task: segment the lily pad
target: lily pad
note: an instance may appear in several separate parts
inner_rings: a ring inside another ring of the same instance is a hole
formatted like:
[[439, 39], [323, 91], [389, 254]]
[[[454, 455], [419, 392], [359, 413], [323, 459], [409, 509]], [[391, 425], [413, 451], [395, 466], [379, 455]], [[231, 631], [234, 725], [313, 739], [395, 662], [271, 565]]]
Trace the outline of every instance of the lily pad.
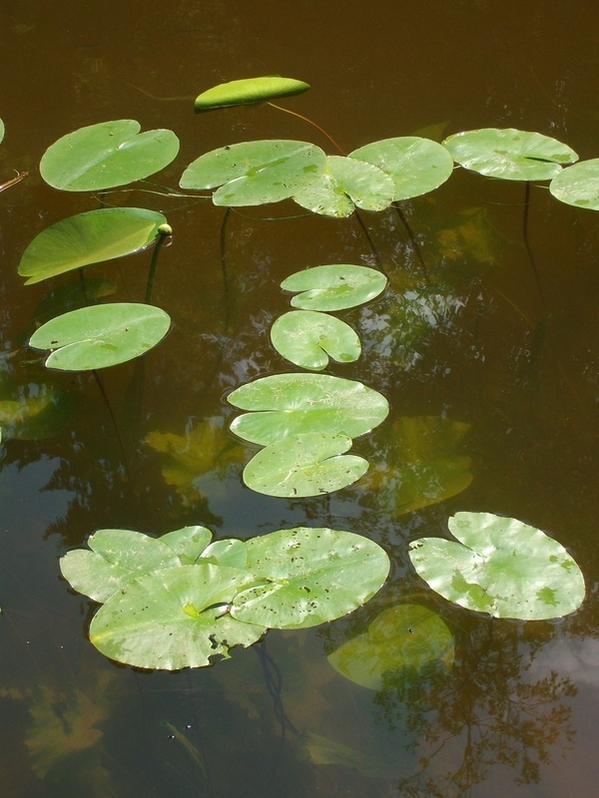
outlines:
[[186, 667], [208, 666], [212, 657], [228, 657], [230, 648], [237, 645], [248, 646], [256, 642], [265, 631], [265, 627], [235, 620], [227, 611], [228, 605], [241, 588], [255, 581], [255, 577], [246, 570], [201, 563], [161, 569], [138, 578], [109, 598], [93, 619], [90, 628], [90, 639], [94, 646], [105, 655], [117, 661], [144, 668], [175, 670]]
[[286, 278], [280, 285], [283, 290], [302, 293], [292, 298], [291, 303], [293, 307], [309, 310], [330, 312], [350, 308], [365, 303], [381, 294], [385, 289], [387, 282], [386, 278], [382, 273], [370, 268], [351, 264], [334, 264], [319, 266], [297, 272]]
[[122, 363], [142, 355], [158, 343], [166, 334], [170, 326], [170, 317], [162, 309], [146, 304], [124, 303], [112, 303], [78, 309], [52, 319], [37, 330], [31, 338], [29, 344], [34, 349], [53, 350], [46, 360], [46, 367], [61, 370], [87, 370], [98, 369]]
[[538, 180], [551, 180], [562, 170], [562, 166], [577, 161], [579, 157], [571, 148], [555, 139], [536, 132], [529, 132], [511, 128], [505, 129], [487, 128], [458, 133], [445, 139], [443, 144], [449, 151], [456, 162], [465, 168], [487, 176], [505, 180], [527, 181]]
[[310, 143], [290, 140], [266, 140], [240, 143], [214, 150], [203, 155], [190, 164], [183, 174], [180, 183], [181, 188], [198, 190], [219, 187], [212, 198], [215, 205], [228, 207], [251, 206], [277, 202], [292, 196], [299, 190], [311, 184], [323, 173], [326, 163], [326, 155], [321, 149]]
[[96, 191], [124, 185], [147, 177], [161, 170], [174, 160], [179, 150], [179, 140], [172, 131], [161, 129], [140, 133], [141, 125], [135, 120], [116, 120], [84, 127], [64, 136], [48, 148], [40, 161], [40, 172], [44, 180], [55, 188], [68, 191]]
[[0, 421], [3, 439], [40, 440], [56, 435], [66, 426], [72, 411], [72, 399], [70, 393], [65, 389], [46, 383], [39, 384], [31, 383], [19, 389], [20, 397], [16, 400], [6, 400], [0, 401]]
[[584, 579], [579, 567], [562, 545], [539, 530], [513, 518], [504, 518], [488, 513], [461, 512], [449, 519], [449, 529], [459, 542], [435, 538], [427, 538], [414, 541], [410, 544], [410, 558], [418, 574], [437, 592], [447, 599], [471, 610], [488, 613], [496, 617], [538, 620], [561, 617], [575, 611], [583, 601], [585, 593]]
[[449, 670], [452, 666], [454, 657], [454, 643], [452, 634], [445, 623], [437, 614], [422, 606], [413, 604], [400, 604], [384, 610], [370, 625], [367, 632], [348, 641], [327, 657], [328, 661], [341, 675], [359, 685], [375, 690], [382, 690], [402, 668], [409, 667], [418, 669], [430, 663], [442, 661]]
[[383, 586], [389, 571], [389, 558], [378, 544], [362, 536], [339, 530], [300, 527], [294, 529], [282, 530], [247, 541], [248, 567], [254, 575], [263, 577], [266, 583], [243, 590], [235, 598], [231, 607], [231, 615], [241, 621], [282, 629], [305, 628], [338, 618], [354, 610], [370, 599]]
[[247, 550], [244, 542], [237, 539], [224, 539], [213, 542], [202, 552], [201, 556], [203, 560], [217, 565], [228, 566], [243, 569], [247, 568]]
[[453, 161], [446, 148], [436, 142], [426, 138], [412, 136], [387, 139], [366, 145], [350, 153], [350, 158], [368, 162], [390, 175], [394, 182], [393, 202], [423, 195], [434, 190], [447, 181], [453, 170]]
[[182, 564], [190, 564], [196, 561], [202, 554], [209, 545], [212, 538], [212, 534], [210, 530], [202, 526], [189, 526], [161, 535], [160, 542], [168, 546], [171, 550], [177, 554]]
[[270, 335], [273, 346], [286, 359], [303, 368], [318, 371], [328, 367], [330, 357], [339, 362], [354, 362], [359, 358], [361, 351], [360, 339], [349, 325], [333, 316], [319, 312], [301, 310], [288, 312], [277, 318], [271, 328]]
[[25, 250], [18, 268], [19, 275], [30, 278], [24, 284], [29, 285], [87, 265], [122, 257], [147, 248], [155, 241], [159, 234], [158, 228], [167, 221], [162, 213], [138, 208], [102, 208], [92, 211], [81, 213], [58, 222], [38, 234]]
[[368, 462], [361, 457], [343, 454], [352, 446], [352, 439], [343, 434], [328, 434], [319, 432], [288, 436], [267, 446], [255, 455], [246, 466], [243, 473], [244, 483], [255, 492], [278, 497], [300, 497], [315, 496], [341, 489], [358, 480], [368, 470]]
[[194, 105], [195, 112], [199, 113], [221, 108], [243, 105], [255, 104], [282, 97], [296, 95], [306, 91], [311, 87], [306, 83], [298, 80], [276, 76], [267, 76], [255, 78], [236, 80], [220, 84], [205, 91], [196, 98]]
[[241, 409], [255, 411], [237, 417], [231, 424], [231, 430], [245, 440], [265, 446], [279, 441], [286, 436], [307, 433], [344, 434], [351, 438], [365, 434], [381, 423], [387, 416], [389, 409], [388, 402], [381, 394], [359, 382], [327, 375], [294, 373], [269, 376], [241, 386], [228, 396], [228, 402]]
[[549, 186], [550, 193], [560, 201], [580, 208], [599, 210], [599, 158], [584, 161], [561, 171], [552, 181]]
[[0, 119], [0, 144], [3, 140], [5, 135], [5, 125], [2, 119]]
[[383, 171], [372, 164], [338, 156], [328, 156], [325, 171], [318, 179], [308, 187], [293, 195], [294, 201], [301, 206], [318, 214], [340, 218], [348, 216], [353, 212], [355, 207], [370, 211], [382, 211], [391, 204], [395, 190], [394, 180]]
[[90, 550], [76, 549], [69, 552], [60, 559], [60, 567], [62, 574], [75, 590], [99, 602], [104, 602], [117, 591], [121, 590], [134, 579], [144, 574], [168, 567], [181, 566], [181, 562], [175, 551], [162, 541], [132, 530], [116, 529], [100, 529], [87, 540]]

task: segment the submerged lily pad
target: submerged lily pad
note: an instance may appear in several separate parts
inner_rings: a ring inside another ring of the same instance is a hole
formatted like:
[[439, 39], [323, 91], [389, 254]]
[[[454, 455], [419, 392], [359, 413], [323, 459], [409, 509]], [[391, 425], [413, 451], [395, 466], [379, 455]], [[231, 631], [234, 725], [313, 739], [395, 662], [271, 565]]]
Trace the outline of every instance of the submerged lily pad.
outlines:
[[505, 180], [527, 181], [536, 180], [552, 180], [561, 170], [563, 165], [569, 164], [578, 160], [578, 156], [571, 148], [555, 139], [536, 132], [530, 132], [509, 128], [505, 129], [487, 128], [457, 133], [444, 140], [443, 145], [449, 150], [455, 161], [465, 168], [487, 176]]
[[147, 177], [161, 170], [175, 159], [179, 150], [179, 140], [172, 131], [161, 129], [140, 133], [141, 125], [135, 120], [116, 120], [84, 127], [64, 136], [48, 148], [40, 161], [40, 172], [44, 180], [54, 188], [70, 191], [95, 191], [121, 186]]
[[378, 544], [360, 535], [338, 530], [299, 527], [294, 529], [279, 531], [247, 541], [248, 567], [257, 577], [263, 577], [266, 584], [250, 587], [240, 592], [233, 601], [230, 613], [239, 620], [278, 629], [306, 628], [341, 617], [369, 600], [384, 584], [390, 568], [389, 558]]
[[354, 362], [359, 358], [361, 350], [360, 339], [349, 325], [333, 316], [319, 312], [301, 310], [288, 312], [277, 318], [271, 328], [270, 335], [273, 346], [286, 359], [303, 368], [318, 371], [328, 367], [330, 357], [339, 362]]
[[382, 211], [391, 204], [395, 190], [395, 185], [392, 178], [372, 164], [338, 156], [328, 156], [325, 171], [314, 183], [293, 195], [294, 201], [301, 206], [318, 214], [340, 218], [348, 216], [353, 212], [356, 206], [364, 210], [375, 211]]
[[343, 454], [352, 446], [351, 438], [341, 434], [328, 434], [319, 432], [288, 436], [267, 446], [255, 455], [246, 466], [243, 473], [244, 483], [254, 491], [271, 496], [284, 497], [300, 497], [315, 496], [341, 489], [358, 480], [368, 470], [368, 462], [361, 457]]
[[276, 76], [266, 76], [255, 78], [236, 80], [220, 84], [201, 93], [196, 99], [194, 105], [195, 112], [199, 113], [220, 108], [260, 103], [277, 98], [296, 95], [306, 91], [311, 87], [306, 83], [298, 80]]
[[98, 369], [122, 363], [142, 355], [158, 343], [166, 334], [170, 326], [170, 316], [161, 309], [147, 304], [125, 303], [112, 303], [81, 308], [50, 320], [36, 331], [28, 343], [33, 349], [53, 350], [46, 360], [46, 367], [61, 370], [87, 370]]
[[552, 181], [549, 186], [550, 193], [560, 201], [580, 208], [599, 210], [599, 158], [584, 161], [561, 171]]
[[189, 165], [181, 177], [180, 188], [198, 190], [219, 187], [212, 198], [215, 205], [230, 207], [257, 205], [277, 202], [290, 197], [299, 190], [311, 184], [323, 173], [326, 162], [326, 155], [321, 149], [310, 143], [290, 140], [266, 140], [240, 143], [213, 150], [201, 156]]
[[413, 604], [400, 604], [385, 610], [369, 625], [368, 632], [349, 640], [327, 657], [328, 661], [341, 675], [357, 684], [375, 690], [380, 690], [389, 685], [398, 671], [406, 667], [418, 669], [432, 662], [442, 661], [449, 670], [452, 666], [454, 657], [454, 644], [453, 637], [444, 621], [435, 613], [425, 607]]
[[19, 391], [20, 395], [17, 400], [6, 400], [0, 401], [0, 421], [3, 439], [38, 440], [47, 438], [57, 434], [65, 427], [71, 415], [73, 402], [70, 393], [65, 389], [49, 384], [42, 383], [38, 385], [32, 383], [22, 387]]
[[449, 519], [449, 529], [459, 542], [436, 538], [424, 538], [410, 543], [410, 558], [418, 574], [437, 592], [447, 599], [471, 610], [488, 613], [496, 617], [538, 620], [561, 617], [575, 611], [583, 601], [585, 593], [584, 579], [579, 567], [562, 545], [539, 530], [512, 518], [504, 518], [488, 513], [461, 512]]
[[241, 409], [255, 411], [238, 416], [231, 424], [231, 430], [245, 440], [265, 446], [279, 441], [286, 436], [307, 433], [344, 434], [351, 438], [365, 434], [382, 422], [387, 416], [389, 409], [387, 400], [379, 393], [358, 382], [328, 375], [292, 373], [269, 376], [241, 386], [228, 396], [228, 402]]
[[122, 257], [145, 249], [155, 241], [159, 234], [158, 228], [167, 221], [163, 214], [145, 209], [128, 208], [103, 208], [78, 214], [51, 225], [35, 237], [25, 250], [18, 268], [19, 275], [30, 278], [24, 284], [29, 285], [88, 265]]
[[350, 158], [371, 163], [390, 176], [394, 183], [393, 201], [399, 201], [419, 196], [434, 190], [447, 181], [453, 170], [453, 160], [446, 148], [431, 139], [411, 136], [387, 139], [366, 145], [350, 153]]
[[383, 292], [387, 283], [386, 277], [380, 272], [370, 268], [351, 264], [334, 264], [319, 266], [297, 272], [286, 278], [281, 284], [281, 289], [292, 292], [302, 292], [291, 299], [292, 307], [308, 310], [329, 312], [351, 308], [369, 301]]
[[140, 577], [108, 599], [93, 619], [90, 628], [90, 640], [97, 649], [112, 659], [138, 667], [172, 670], [188, 667], [208, 666], [212, 657], [228, 657], [230, 648], [239, 645], [246, 647], [256, 642], [265, 631], [266, 627], [238, 621], [227, 612], [228, 605], [241, 588], [255, 581], [254, 574], [239, 569], [202, 563], [163, 569]]

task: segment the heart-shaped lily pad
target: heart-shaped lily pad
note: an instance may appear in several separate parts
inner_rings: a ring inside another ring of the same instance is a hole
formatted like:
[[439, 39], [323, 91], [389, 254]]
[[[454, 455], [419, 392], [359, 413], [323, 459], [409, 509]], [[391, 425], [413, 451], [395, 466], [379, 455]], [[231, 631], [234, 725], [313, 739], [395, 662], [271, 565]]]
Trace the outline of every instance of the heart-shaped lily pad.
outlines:
[[255, 576], [262, 576], [266, 583], [243, 590], [236, 596], [231, 607], [231, 614], [239, 620], [273, 628], [305, 628], [341, 617], [367, 601], [382, 587], [388, 575], [390, 564], [385, 551], [372, 540], [346, 531], [300, 527], [293, 529], [280, 531], [246, 541], [248, 553], [248, 567]]
[[550, 184], [549, 189], [552, 195], [562, 202], [581, 208], [599, 210], [599, 157], [578, 163], [563, 170], [554, 178]]
[[436, 538], [425, 538], [411, 542], [410, 558], [419, 575], [437, 592], [447, 599], [468, 609], [488, 613], [496, 617], [537, 620], [561, 617], [575, 611], [583, 601], [585, 593], [584, 579], [579, 567], [562, 545], [539, 530], [513, 518], [504, 518], [488, 513], [461, 512], [449, 519], [449, 529], [459, 542]]
[[329, 434], [342, 433], [352, 438], [365, 434], [382, 422], [388, 414], [388, 402], [382, 395], [359, 382], [321, 374], [308, 374], [294, 373], [269, 376], [241, 386], [228, 396], [228, 401], [239, 409], [258, 411], [238, 416], [231, 424], [231, 430], [245, 440], [265, 446], [279, 441], [289, 435], [318, 432]]
[[297, 272], [286, 278], [281, 284], [282, 289], [292, 292], [302, 292], [297, 296], [293, 297], [291, 301], [292, 306], [306, 310], [323, 311], [329, 312], [350, 308], [364, 303], [376, 297], [383, 292], [388, 281], [382, 273], [370, 268], [351, 264], [333, 264], [319, 266]]
[[357, 684], [375, 690], [383, 689], [401, 669], [406, 667], [419, 669], [427, 664], [442, 661], [449, 670], [452, 666], [454, 657], [454, 643], [452, 634], [445, 623], [437, 614], [422, 606], [413, 604], [401, 604], [389, 608], [380, 613], [370, 625], [367, 632], [349, 640], [328, 656], [328, 661], [341, 675]]
[[166, 334], [170, 326], [170, 316], [161, 309], [147, 304], [125, 303], [113, 303], [77, 309], [50, 320], [36, 331], [28, 344], [35, 349], [54, 350], [46, 360], [46, 367], [61, 370], [89, 370], [103, 368], [125, 362], [145, 353], [159, 342]]
[[215, 205], [230, 207], [254, 205], [277, 202], [290, 197], [299, 190], [313, 183], [323, 173], [326, 162], [326, 155], [321, 149], [310, 143], [290, 140], [267, 140], [240, 143], [210, 151], [192, 162], [182, 175], [180, 186], [185, 189], [208, 189], [220, 186], [212, 198]]
[[321, 312], [300, 310], [288, 312], [277, 318], [270, 330], [271, 341], [276, 350], [289, 361], [303, 368], [318, 371], [328, 367], [330, 357], [339, 362], [353, 362], [359, 358], [361, 350], [360, 339], [349, 325], [337, 318]]
[[578, 156], [571, 148], [555, 139], [536, 132], [529, 132], [511, 128], [505, 129], [488, 128], [462, 132], [451, 136], [444, 140], [443, 145], [448, 149], [455, 161], [465, 168], [497, 179], [522, 181], [541, 180], [552, 180], [561, 170], [563, 165], [572, 163], [578, 160]]
[[255, 492], [278, 497], [303, 497], [320, 495], [341, 489], [358, 480], [368, 470], [368, 462], [362, 458], [354, 455], [344, 455], [351, 447], [352, 439], [343, 434], [307, 433], [288, 436], [267, 446], [255, 455], [246, 466], [243, 473], [244, 483]]
[[87, 265], [115, 259], [143, 250], [152, 244], [159, 235], [159, 227], [167, 222], [163, 214], [145, 209], [129, 208], [103, 208], [75, 215], [55, 223], [38, 234], [25, 250], [18, 268], [19, 275], [29, 278], [25, 284], [32, 284]]
[[255, 577], [246, 570], [201, 563], [161, 569], [138, 578], [109, 598], [93, 619], [90, 628], [90, 641], [104, 654], [112, 659], [138, 667], [172, 670], [188, 667], [209, 666], [212, 656], [228, 657], [229, 649], [237, 645], [248, 646], [256, 642], [265, 631], [265, 627], [235, 620], [227, 611], [230, 602], [242, 587], [255, 581]]
[[373, 164], [392, 178], [394, 182], [394, 190], [391, 200], [398, 201], [422, 195], [435, 189], [444, 183], [450, 176], [453, 170], [453, 161], [446, 148], [429, 139], [414, 136], [393, 138], [371, 143], [352, 152], [349, 157]]
[[174, 160], [179, 150], [179, 140], [172, 131], [161, 129], [140, 133], [141, 125], [135, 120], [116, 120], [84, 127], [64, 136], [48, 148], [40, 161], [40, 171], [43, 179], [54, 188], [70, 191], [95, 191], [124, 185], [147, 177], [162, 169]]
[[221, 108], [259, 103], [282, 97], [296, 95], [306, 91], [311, 87], [306, 83], [298, 80], [276, 76], [266, 76], [255, 78], [236, 80], [220, 84], [201, 93], [196, 99], [194, 105], [195, 112], [199, 113]]

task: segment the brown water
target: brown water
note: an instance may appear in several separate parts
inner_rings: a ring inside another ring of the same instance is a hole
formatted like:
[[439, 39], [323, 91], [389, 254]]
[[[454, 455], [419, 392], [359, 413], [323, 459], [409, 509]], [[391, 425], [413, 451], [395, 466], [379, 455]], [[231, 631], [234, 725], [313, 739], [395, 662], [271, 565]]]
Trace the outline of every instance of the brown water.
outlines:
[[[451, 283], [451, 292], [431, 302], [428, 333], [406, 355], [393, 333], [398, 317], [393, 298], [420, 268], [405, 233], [392, 215], [365, 217], [394, 289], [389, 301], [352, 317], [362, 334], [365, 355], [342, 375], [360, 379], [388, 396], [393, 411], [388, 423], [355, 447], [380, 464], [388, 454], [390, 424], [400, 416], [441, 415], [470, 425], [462, 450], [471, 458], [474, 479], [468, 490], [440, 504], [399, 516], [383, 494], [356, 486], [323, 499], [286, 501], [261, 497], [241, 486], [241, 461], [225, 466], [217, 448], [179, 492], [162, 477], [164, 458], [143, 441], [153, 431], [183, 435], [208, 419], [230, 419], [225, 392], [249, 379], [287, 368], [268, 343], [269, 323], [288, 306], [277, 284], [295, 270], [326, 262], [374, 263], [374, 256], [356, 222], [307, 217], [274, 223], [261, 218], [297, 214], [291, 203], [232, 215], [226, 229], [229, 294], [225, 302], [219, 250], [222, 209], [141, 193], [117, 195], [115, 201], [162, 209], [175, 229], [173, 244], [161, 254], [153, 300], [173, 316], [173, 332], [148, 357], [141, 417], [130, 414], [126, 390], [134, 367], [117, 367], [105, 374], [106, 390], [123, 426], [132, 479], [128, 482], [114, 428], [92, 376], [58, 376], [74, 398], [73, 416], [61, 434], [41, 441], [4, 440], [0, 465], [0, 729], [0, 793], [7, 798], [147, 796], [271, 797], [320, 796], [462, 798], [595, 798], [598, 777], [599, 637], [597, 517], [599, 478], [599, 338], [597, 330], [599, 215], [559, 205], [543, 187], [532, 190], [528, 233], [542, 288], [541, 293], [522, 242], [524, 188], [457, 171], [444, 188], [405, 207], [431, 273]], [[0, 114], [8, 131], [0, 149], [0, 183], [27, 169], [30, 177], [0, 196], [2, 374], [6, 383], [31, 384], [48, 376], [21, 348], [28, 323], [49, 285], [24, 288], [16, 266], [34, 234], [67, 215], [98, 206], [90, 196], [61, 194], [44, 185], [36, 169], [43, 151], [58, 137], [82, 125], [123, 117], [174, 130], [182, 141], [181, 155], [156, 181], [174, 187], [188, 162], [213, 147], [253, 138], [288, 137], [328, 143], [305, 123], [262, 106], [194, 117], [188, 97], [224, 80], [274, 73], [306, 80], [313, 89], [286, 105], [319, 121], [346, 149], [446, 122], [446, 134], [481, 126], [516, 127], [554, 135], [586, 158], [599, 156], [599, 11], [593, 3], [404, 0], [275, 2], [258, 0], [156, 2], [4, 0], [0, 38]], [[251, 648], [210, 669], [172, 674], [139, 672], [109, 663], [87, 642], [87, 625], [96, 605], [71, 592], [59, 573], [58, 557], [100, 527], [131, 528], [157, 535], [189, 523], [207, 524], [219, 537], [245, 537], [295, 525], [329, 525], [372, 536], [393, 558], [392, 579], [377, 598], [355, 615], [311, 632], [269, 633], [265, 646], [283, 681], [274, 701], [277, 672]], [[457, 510], [485, 510], [519, 518], [547, 531], [570, 549], [583, 569], [589, 592], [582, 609], [561, 621], [529, 624], [485, 619], [453, 607], [424, 589], [407, 562], [406, 541], [428, 534], [445, 534], [447, 517]], [[406, 692], [373, 693], [341, 679], [324, 656], [359, 630], [382, 608], [408, 597], [440, 613], [456, 638], [456, 660], [450, 677]], [[118, 284], [115, 300], [142, 300], [149, 254], [88, 270]], [[281, 734], [279, 700], [295, 730]]]

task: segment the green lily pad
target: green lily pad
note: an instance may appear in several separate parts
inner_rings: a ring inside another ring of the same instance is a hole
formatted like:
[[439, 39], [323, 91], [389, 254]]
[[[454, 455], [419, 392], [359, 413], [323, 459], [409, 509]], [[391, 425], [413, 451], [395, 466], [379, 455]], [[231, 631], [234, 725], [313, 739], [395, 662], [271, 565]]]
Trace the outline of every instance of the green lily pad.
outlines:
[[381, 170], [391, 176], [394, 182], [393, 202], [423, 195], [435, 189], [447, 181], [453, 170], [453, 161], [446, 148], [436, 142], [426, 138], [412, 136], [387, 139], [366, 145], [352, 152], [349, 157], [375, 165]]
[[34, 349], [53, 350], [46, 360], [46, 367], [61, 370], [87, 370], [98, 369], [122, 363], [142, 355], [158, 343], [166, 334], [170, 326], [170, 317], [162, 309], [146, 304], [124, 303], [112, 303], [105, 305], [97, 305], [72, 311], [49, 321], [37, 330], [31, 338], [29, 344]]
[[277, 318], [271, 328], [270, 335], [273, 346], [286, 359], [303, 368], [319, 371], [327, 367], [329, 363], [329, 356], [339, 362], [354, 362], [359, 358], [361, 351], [360, 339], [349, 325], [337, 318], [324, 313], [300, 310], [288, 312]]
[[32, 284], [84, 266], [125, 256], [144, 249], [151, 245], [159, 235], [158, 228], [167, 220], [161, 213], [139, 208], [102, 208], [73, 216], [56, 223], [38, 234], [25, 250], [18, 268], [19, 275], [29, 278], [25, 284]]
[[212, 198], [215, 205], [230, 207], [246, 206], [277, 202], [290, 197], [299, 190], [311, 184], [323, 173], [326, 163], [326, 155], [321, 149], [310, 143], [286, 140], [266, 140], [234, 144], [206, 153], [191, 163], [182, 175], [180, 186], [185, 189], [208, 189], [220, 186]]
[[414, 541], [410, 544], [410, 558], [418, 574], [437, 592], [447, 599], [468, 609], [488, 613], [496, 617], [538, 620], [561, 617], [575, 611], [582, 603], [585, 593], [584, 579], [578, 565], [560, 544], [537, 529], [512, 518], [504, 518], [488, 513], [461, 512], [449, 519], [449, 529], [459, 542], [435, 538], [427, 538]]
[[351, 639], [327, 657], [328, 661], [341, 675], [359, 685], [375, 690], [382, 690], [399, 670], [406, 667], [418, 669], [432, 662], [442, 661], [448, 670], [452, 667], [454, 656], [454, 643], [452, 634], [442, 619], [435, 613], [425, 607], [413, 604], [401, 604], [386, 609], [369, 625], [368, 632]]
[[259, 103], [282, 97], [296, 95], [306, 91], [311, 87], [306, 83], [298, 80], [276, 76], [267, 76], [255, 78], [236, 80], [220, 84], [205, 91], [196, 98], [194, 105], [195, 112], [199, 113], [220, 108]]
[[211, 543], [201, 554], [202, 559], [217, 565], [229, 566], [242, 569], [246, 569], [247, 565], [247, 550], [244, 542], [236, 539], [222, 539]]
[[65, 389], [46, 383], [39, 384], [29, 383], [19, 389], [20, 397], [16, 400], [6, 400], [0, 401], [0, 423], [2, 427], [2, 435], [4, 439], [39, 440], [54, 436], [60, 432], [66, 425], [71, 415], [73, 402], [70, 393]]
[[561, 171], [551, 182], [549, 186], [550, 193], [560, 201], [580, 208], [599, 210], [599, 158], [584, 161]]
[[373, 541], [353, 533], [325, 528], [299, 528], [282, 530], [246, 541], [248, 556], [248, 569], [257, 577], [262, 576], [267, 583], [243, 590], [235, 598], [231, 606], [231, 615], [241, 621], [282, 629], [305, 628], [338, 618], [354, 610], [370, 599], [383, 586], [389, 571], [389, 559], [383, 549]]
[[175, 670], [183, 668], [208, 666], [212, 657], [228, 657], [230, 648], [237, 645], [248, 646], [256, 642], [265, 631], [265, 627], [235, 620], [227, 611], [227, 607], [239, 590], [255, 581], [255, 577], [245, 570], [202, 563], [161, 569], [138, 578], [109, 598], [92, 620], [90, 628], [90, 639], [94, 646], [105, 655], [117, 661], [144, 668]]
[[241, 386], [227, 396], [228, 402], [241, 409], [255, 411], [237, 417], [231, 424], [230, 429], [245, 440], [265, 446], [279, 441], [286, 436], [314, 432], [330, 434], [342, 433], [352, 438], [365, 434], [381, 423], [387, 416], [389, 409], [387, 400], [381, 394], [359, 382], [327, 375], [294, 373], [269, 376]]
[[262, 494], [279, 497], [303, 497], [320, 495], [341, 489], [358, 480], [368, 470], [368, 462], [362, 458], [354, 455], [344, 455], [352, 446], [352, 439], [343, 434], [328, 434], [319, 432], [288, 436], [267, 446], [255, 455], [246, 466], [243, 473], [243, 481], [251, 489]]
[[141, 125], [135, 120], [116, 120], [84, 127], [64, 136], [48, 148], [40, 161], [40, 172], [44, 180], [55, 188], [68, 191], [96, 191], [124, 185], [147, 177], [161, 170], [174, 160], [179, 150], [179, 140], [172, 131], [161, 129], [140, 133]]
[[182, 564], [192, 564], [199, 558], [209, 545], [212, 538], [212, 532], [203, 526], [188, 526], [168, 533], [161, 536], [160, 541], [177, 554]]
[[328, 156], [325, 171], [314, 183], [293, 195], [294, 201], [301, 206], [318, 214], [340, 218], [348, 216], [353, 212], [355, 207], [371, 211], [381, 211], [388, 207], [392, 202], [396, 186], [392, 178], [372, 164], [338, 156]]
[[2, 119], [0, 119], [0, 144], [3, 140], [5, 135], [5, 125]]
[[91, 550], [77, 549], [70, 551], [60, 559], [60, 568], [63, 575], [75, 590], [99, 602], [105, 602], [117, 591], [121, 590], [133, 580], [144, 574], [168, 567], [181, 566], [181, 562], [176, 552], [162, 541], [134, 531], [121, 529], [103, 529], [98, 531], [87, 540]]
[[552, 180], [561, 170], [563, 165], [572, 163], [578, 160], [578, 156], [571, 148], [555, 139], [536, 132], [528, 132], [510, 128], [506, 129], [488, 128], [462, 132], [451, 136], [444, 140], [443, 144], [449, 151], [456, 162], [465, 168], [487, 176], [505, 180], [527, 181], [538, 180]]
[[365, 303], [381, 294], [385, 289], [387, 282], [386, 278], [382, 273], [370, 268], [351, 264], [332, 264], [319, 266], [297, 272], [286, 278], [281, 284], [282, 289], [292, 292], [303, 292], [291, 299], [292, 306], [300, 309], [331, 312], [349, 308]]

